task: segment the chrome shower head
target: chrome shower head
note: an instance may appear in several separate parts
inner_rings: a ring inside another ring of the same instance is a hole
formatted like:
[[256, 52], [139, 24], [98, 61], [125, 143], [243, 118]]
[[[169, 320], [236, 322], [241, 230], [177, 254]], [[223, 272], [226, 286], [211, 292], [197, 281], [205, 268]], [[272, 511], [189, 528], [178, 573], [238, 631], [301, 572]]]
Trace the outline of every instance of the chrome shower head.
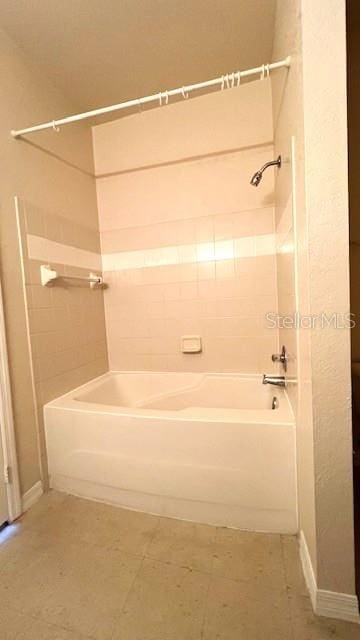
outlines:
[[279, 155], [277, 159], [266, 163], [253, 175], [250, 181], [250, 185], [257, 187], [260, 183], [262, 179], [264, 171], [270, 166], [277, 166], [280, 170], [281, 166], [281, 156]]
[[252, 185], [256, 187], [258, 186], [262, 179], [262, 171], [257, 171], [252, 177], [250, 183]]

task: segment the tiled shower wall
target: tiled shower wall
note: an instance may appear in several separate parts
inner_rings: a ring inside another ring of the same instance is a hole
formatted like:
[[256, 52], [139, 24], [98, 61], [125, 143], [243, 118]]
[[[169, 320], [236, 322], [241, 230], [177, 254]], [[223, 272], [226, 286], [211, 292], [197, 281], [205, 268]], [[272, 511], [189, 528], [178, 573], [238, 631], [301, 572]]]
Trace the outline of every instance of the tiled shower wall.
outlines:
[[[249, 185], [251, 175], [274, 155], [270, 81], [264, 80], [220, 93], [212, 94], [120, 119], [93, 129], [98, 201], [104, 276], [110, 286], [104, 293], [108, 350], [111, 369], [190, 370], [260, 372], [273, 370], [270, 355], [278, 350], [278, 331], [269, 326], [264, 314], [277, 312], [276, 261], [274, 235], [274, 170], [266, 172], [259, 188]], [[181, 354], [180, 336], [201, 334], [203, 349], [202, 354]]]
[[43, 424], [42, 405], [108, 370], [103, 299], [102, 289], [90, 289], [88, 284], [77, 281], [58, 282], [55, 286], [45, 287], [40, 284], [40, 264], [49, 264], [61, 274], [88, 276], [90, 271], [101, 272], [101, 260], [98, 229], [74, 222], [62, 215], [42, 210], [26, 201], [17, 200], [19, 237], [21, 245], [24, 285], [34, 382], [34, 395], [37, 403], [41, 452], [45, 464], [45, 449], [43, 439]]

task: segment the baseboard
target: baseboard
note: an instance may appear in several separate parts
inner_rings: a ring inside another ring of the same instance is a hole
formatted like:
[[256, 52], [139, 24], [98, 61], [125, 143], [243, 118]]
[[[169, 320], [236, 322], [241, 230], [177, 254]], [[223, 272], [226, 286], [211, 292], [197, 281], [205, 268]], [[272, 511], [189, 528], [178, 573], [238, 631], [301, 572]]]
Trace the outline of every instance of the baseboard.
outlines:
[[37, 481], [22, 497], [22, 511], [24, 512], [31, 508], [37, 501], [43, 493], [43, 486], [41, 481]]
[[316, 580], [310, 556], [305, 537], [303, 531], [300, 531], [299, 537], [300, 551], [300, 555], [302, 566], [304, 576], [306, 584], [311, 600], [314, 611], [316, 610], [316, 597], [318, 589], [317, 588]]
[[315, 612], [321, 616], [339, 619], [360, 624], [358, 601], [357, 597], [354, 595], [345, 594], [323, 590], [318, 590], [317, 595], [317, 602]]
[[304, 534], [301, 530], [299, 538], [300, 544], [300, 554], [304, 576], [311, 600], [314, 611], [317, 615], [337, 619], [358, 623], [360, 622], [358, 599], [356, 595], [345, 594], [341, 593], [318, 589], [312, 563]]

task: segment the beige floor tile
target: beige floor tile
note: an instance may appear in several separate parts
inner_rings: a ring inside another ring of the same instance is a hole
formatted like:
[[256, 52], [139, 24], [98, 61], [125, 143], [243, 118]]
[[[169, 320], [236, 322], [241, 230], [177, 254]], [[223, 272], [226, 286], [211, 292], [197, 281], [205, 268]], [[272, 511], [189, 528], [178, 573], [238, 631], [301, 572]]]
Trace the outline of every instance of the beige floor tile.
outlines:
[[219, 528], [217, 531], [213, 562], [213, 574], [235, 580], [251, 580], [256, 576], [262, 576], [269, 584], [278, 585], [284, 584], [285, 580], [280, 535], [243, 532], [231, 529]]
[[84, 640], [84, 636], [77, 635], [60, 628], [48, 625], [47, 623], [31, 618], [9, 608], [0, 602], [0, 636], [1, 640]]
[[11, 640], [88, 640], [83, 636], [48, 624], [38, 620], [31, 620], [27, 619], [29, 623], [28, 627], [24, 628], [20, 634]]
[[55, 515], [57, 519], [61, 514], [65, 514], [64, 504], [68, 497], [67, 494], [54, 491], [49, 491], [42, 496], [31, 508], [21, 516], [17, 522], [24, 528], [24, 527], [28, 528], [34, 525], [39, 527], [42, 521], [47, 521], [53, 515]]
[[359, 640], [360, 636], [360, 625], [316, 616], [310, 610], [308, 613], [304, 612], [294, 617], [292, 614], [292, 624], [293, 640]]
[[[67, 547], [61, 547], [51, 552], [41, 552], [29, 550], [22, 567], [19, 562], [4, 575], [4, 579], [0, 580], [0, 600], [9, 606], [27, 615], [39, 616], [45, 603], [52, 593], [63, 584], [67, 573], [80, 556], [82, 550], [69, 543]], [[11, 556], [11, 546], [8, 552]]]
[[39, 545], [45, 537], [47, 544], [51, 544], [51, 540], [57, 543], [62, 537], [72, 542], [76, 537], [77, 523], [77, 514], [70, 507], [73, 499], [65, 494], [51, 491], [40, 499], [29, 512], [25, 513], [20, 520], [22, 532], [26, 532], [27, 538], [36, 537], [39, 541]]
[[39, 537], [34, 533], [30, 534], [29, 530], [25, 530], [21, 524], [17, 524], [5, 529], [1, 533], [0, 556], [0, 577], [3, 579], [8, 576], [16, 574], [21, 570], [30, 562], [32, 557], [35, 560], [37, 556], [36, 552], [41, 551], [41, 544], [39, 544]]
[[293, 594], [295, 593], [300, 596], [309, 597], [304, 578], [300, 559], [298, 538], [295, 536], [281, 536], [281, 541], [284, 564], [285, 578], [289, 593]]
[[76, 502], [73, 507], [77, 516], [77, 530], [76, 535], [85, 542], [99, 544], [103, 546], [120, 550], [137, 555], [143, 556], [151, 540], [158, 525], [159, 518], [152, 515], [82, 500]]
[[45, 621], [93, 638], [97, 640], [110, 640], [115, 626], [127, 596], [141, 565], [141, 558], [125, 553], [88, 545], [77, 547], [76, 557], [68, 557], [66, 562], [62, 566], [62, 573], [61, 578], [57, 580], [56, 585], [38, 613], [39, 617]]
[[43, 496], [40, 501], [21, 518], [21, 524], [30, 530], [35, 530], [40, 535], [54, 536], [58, 539], [63, 536], [68, 536], [70, 540], [76, 535], [76, 526], [83, 503], [97, 504], [60, 493], [53, 490]]
[[200, 640], [206, 599], [210, 576], [202, 573], [148, 559], [145, 559], [128, 597], [113, 640]]
[[206, 572], [211, 572], [212, 568], [216, 528], [204, 525], [180, 521], [165, 518], [160, 520], [158, 527], [150, 544], [146, 552], [146, 556], [165, 562]]
[[5, 545], [1, 545], [0, 558], [0, 601], [22, 613], [34, 616], [38, 614], [47, 598], [57, 583], [61, 579], [64, 565], [69, 555], [75, 558], [76, 552], [72, 553], [73, 547], [69, 541], [64, 544], [54, 542], [51, 554], [43, 538], [37, 535], [36, 529], [24, 527], [16, 536], [8, 538]]
[[[0, 533], [0, 572], [17, 573], [26, 565], [35, 560], [44, 552], [53, 549], [61, 549], [63, 546], [68, 547], [72, 542], [72, 536], [63, 536], [57, 533], [55, 525], [51, 526], [52, 522], [58, 522], [65, 518], [65, 514], [59, 506], [59, 510], [52, 507], [47, 511], [37, 510], [38, 515], [36, 520], [32, 515], [30, 525], [28, 521], [32, 510], [28, 512], [13, 524], [8, 527], [3, 531], [4, 537]], [[49, 530], [46, 529], [49, 524]]]
[[6, 579], [0, 581], [0, 600], [18, 611], [33, 617], [37, 617], [46, 622], [101, 640], [110, 639], [115, 622], [141, 564], [141, 557], [80, 543], [75, 544], [59, 538], [58, 546], [44, 552], [31, 554], [22, 568], [17, 565], [18, 571], [6, 574]]
[[208, 597], [202, 639], [207, 640], [292, 640], [290, 621], [285, 590], [278, 592], [271, 592], [260, 583], [236, 581], [220, 577], [212, 576]]
[[70, 496], [67, 496], [65, 501], [57, 508], [44, 515], [42, 522], [35, 526], [40, 535], [46, 537], [48, 542], [64, 538], [76, 541], [80, 541], [84, 544], [94, 544], [125, 551], [137, 555], [142, 556], [151, 540], [158, 523], [158, 518], [154, 516], [110, 506]]
[[51, 491], [0, 538], [0, 640], [333, 640], [360, 640], [360, 626], [314, 616], [302, 572], [296, 537], [249, 533], [189, 523], [133, 512], [56, 493]]
[[17, 640], [19, 634], [23, 632], [24, 628], [27, 628], [32, 621], [19, 613], [14, 611], [4, 604], [5, 603], [0, 602], [0, 628], [1, 640]]

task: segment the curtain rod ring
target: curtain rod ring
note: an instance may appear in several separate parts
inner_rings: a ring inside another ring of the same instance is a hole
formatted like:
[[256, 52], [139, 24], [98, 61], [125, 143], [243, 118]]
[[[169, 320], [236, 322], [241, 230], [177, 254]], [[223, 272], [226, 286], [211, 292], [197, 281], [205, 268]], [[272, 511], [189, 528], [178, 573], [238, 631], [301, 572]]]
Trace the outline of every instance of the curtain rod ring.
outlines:
[[183, 98], [186, 99], [188, 99], [189, 95], [189, 93], [185, 91], [185, 87], [183, 86], [181, 90]]

